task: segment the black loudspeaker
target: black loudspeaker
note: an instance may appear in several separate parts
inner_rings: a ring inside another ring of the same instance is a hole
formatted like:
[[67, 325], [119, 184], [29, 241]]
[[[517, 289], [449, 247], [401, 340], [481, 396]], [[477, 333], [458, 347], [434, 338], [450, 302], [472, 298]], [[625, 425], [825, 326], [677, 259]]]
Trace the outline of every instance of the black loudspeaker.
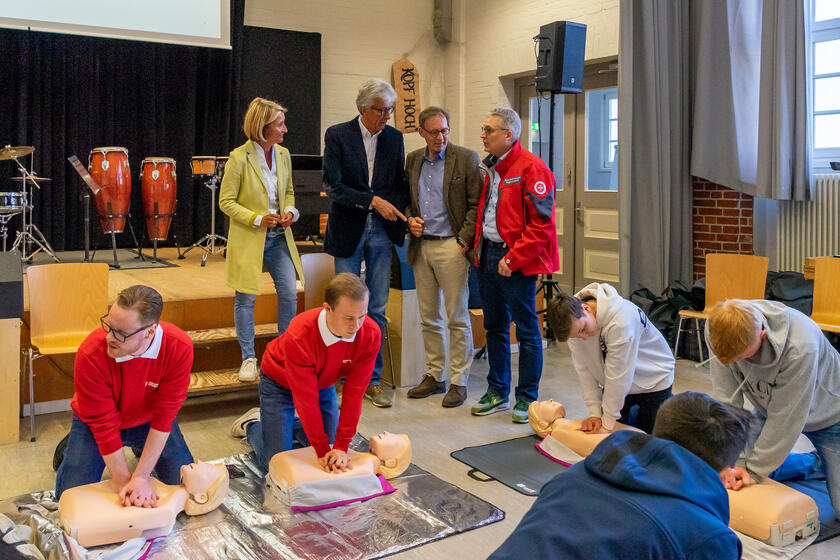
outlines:
[[23, 316], [23, 296], [22, 265], [20, 253], [14, 252], [0, 252], [0, 319], [19, 318]]
[[563, 93], [580, 93], [582, 89], [586, 32], [586, 25], [567, 21], [557, 21], [540, 27], [537, 62], [536, 83], [536, 90]]

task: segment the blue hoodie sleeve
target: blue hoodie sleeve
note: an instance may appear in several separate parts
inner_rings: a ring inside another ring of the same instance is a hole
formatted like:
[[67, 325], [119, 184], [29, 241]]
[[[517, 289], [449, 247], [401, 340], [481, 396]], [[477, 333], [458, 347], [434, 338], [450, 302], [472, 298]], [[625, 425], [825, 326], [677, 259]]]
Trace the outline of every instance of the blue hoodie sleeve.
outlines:
[[711, 534], [708, 538], [694, 546], [686, 558], [692, 560], [740, 560], [742, 556], [742, 545], [736, 534], [731, 530], [724, 527], [715, 533]]

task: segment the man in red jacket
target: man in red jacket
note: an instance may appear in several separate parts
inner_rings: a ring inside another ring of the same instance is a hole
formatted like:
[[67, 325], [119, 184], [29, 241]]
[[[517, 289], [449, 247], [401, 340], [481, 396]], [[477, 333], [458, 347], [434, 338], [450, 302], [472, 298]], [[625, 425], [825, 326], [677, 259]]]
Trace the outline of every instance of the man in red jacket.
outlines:
[[[75, 392], [70, 404], [74, 413], [67, 448], [57, 473], [56, 488], [58, 498], [66, 489], [99, 481], [106, 465], [124, 506], [155, 507], [158, 500], [148, 481], [153, 470], [159, 480], [167, 484], [179, 484], [181, 466], [194, 461], [174, 418], [186, 397], [193, 360], [192, 340], [178, 327], [160, 320], [163, 304], [160, 294], [150, 287], [136, 285], [122, 290], [108, 313], [100, 319], [102, 328], [94, 331], [82, 343], [76, 355], [74, 369]], [[123, 445], [143, 450], [133, 474], [126, 462]]]
[[[308, 443], [314, 448], [322, 466], [328, 473], [350, 468], [348, 447], [354, 435], [360, 417], [363, 399], [379, 353], [381, 333], [376, 323], [367, 316], [369, 293], [363, 281], [355, 274], [343, 273], [333, 278], [326, 288], [324, 306], [306, 311], [296, 316], [284, 332], [268, 344], [261, 363], [259, 421], [252, 421], [245, 426], [248, 441], [254, 450], [258, 462], [265, 471], [273, 454], [292, 449], [296, 410]], [[340, 417], [336, 397], [335, 384], [342, 376], [345, 380]], [[253, 415], [245, 414], [237, 423], [255, 419]]]
[[537, 400], [542, 366], [542, 343], [536, 308], [536, 281], [539, 274], [553, 273], [560, 267], [554, 216], [555, 181], [552, 173], [540, 158], [522, 148], [519, 141], [521, 122], [517, 113], [509, 108], [495, 108], [487, 118], [480, 134], [486, 150], [490, 155], [480, 164], [485, 173], [484, 187], [479, 201], [475, 248], [489, 362], [488, 390], [471, 410], [473, 415], [486, 415], [510, 409], [509, 396], [511, 379], [509, 333], [511, 318], [515, 323], [519, 349], [519, 380], [515, 391], [516, 401], [513, 412], [513, 421], [520, 424], [528, 421], [527, 411], [530, 402]]

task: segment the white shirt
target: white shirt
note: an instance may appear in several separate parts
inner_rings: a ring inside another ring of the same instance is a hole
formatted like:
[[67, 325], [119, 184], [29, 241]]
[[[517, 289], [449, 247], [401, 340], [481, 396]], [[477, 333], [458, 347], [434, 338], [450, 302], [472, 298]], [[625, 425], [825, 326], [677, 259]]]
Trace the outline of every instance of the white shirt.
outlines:
[[510, 150], [504, 154], [500, 157], [490, 170], [491, 174], [490, 189], [490, 198], [485, 208], [484, 218], [482, 232], [483, 236], [491, 241], [499, 243], [504, 242], [498, 231], [496, 220], [497, 210], [499, 196], [499, 190], [501, 179], [500, 174], [496, 171], [495, 166], [509, 154]]
[[355, 338], [355, 332], [351, 338], [342, 338], [335, 335], [329, 330], [326, 321], [326, 308], [323, 307], [318, 317], [318, 325], [320, 334], [324, 344], [328, 347], [335, 343], [342, 341], [347, 342], [353, 342]]
[[[277, 182], [277, 173], [272, 171], [275, 161], [274, 144], [270, 145], [269, 150], [263, 152], [261, 144], [254, 142], [254, 146], [258, 148], [261, 153], [257, 154], [269, 200], [268, 213], [272, 214], [276, 214], [278, 209]], [[299, 212], [294, 206], [287, 206], [282, 213], [291, 212], [293, 215], [293, 222], [297, 221], [299, 217]], [[255, 227], [259, 227], [263, 216], [259, 214], [255, 219], [253, 225]], [[266, 158], [265, 154], [268, 154], [268, 158], [271, 163], [271, 167]]]
[[130, 355], [114, 358], [117, 363], [125, 362], [136, 358], [157, 359], [162, 342], [162, 333], [163, 335], [162, 327], [158, 324], [155, 330], [155, 334], [151, 345], [140, 355]]
[[378, 136], [381, 134], [381, 130], [374, 134], [370, 133], [363, 123], [360, 115], [358, 120], [362, 135], [365, 150], [367, 158], [369, 180], [368, 185], [371, 186], [378, 140]]

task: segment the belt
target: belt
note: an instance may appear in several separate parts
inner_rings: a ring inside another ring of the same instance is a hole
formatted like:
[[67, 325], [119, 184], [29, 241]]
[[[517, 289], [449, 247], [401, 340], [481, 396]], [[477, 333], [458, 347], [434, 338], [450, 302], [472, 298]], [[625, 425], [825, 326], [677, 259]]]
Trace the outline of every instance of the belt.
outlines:
[[425, 235], [425, 234], [420, 237], [423, 240], [433, 240], [437, 241], [444, 240], [454, 237], [453, 235], [444, 236], [430, 235]]
[[491, 240], [487, 238], [483, 238], [483, 242], [487, 247], [500, 248], [507, 248], [507, 247], [506, 243], [502, 242], [496, 242]]

